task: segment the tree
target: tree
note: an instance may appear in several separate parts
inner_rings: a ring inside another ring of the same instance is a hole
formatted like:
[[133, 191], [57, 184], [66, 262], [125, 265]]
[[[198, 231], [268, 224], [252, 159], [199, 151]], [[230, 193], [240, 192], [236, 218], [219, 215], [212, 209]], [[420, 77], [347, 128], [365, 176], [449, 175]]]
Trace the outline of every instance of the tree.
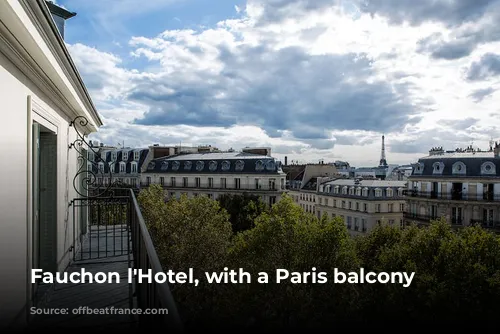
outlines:
[[253, 228], [255, 219], [262, 213], [266, 211], [266, 204], [261, 200], [260, 196], [248, 194], [245, 193], [241, 195], [229, 194], [224, 194], [218, 198], [221, 208], [225, 209], [229, 213], [233, 231], [235, 233], [247, 230]]
[[225, 265], [232, 235], [231, 226], [228, 213], [220, 209], [218, 202], [202, 196], [189, 199], [183, 195], [179, 200], [173, 199], [165, 202], [162, 188], [157, 185], [151, 185], [148, 189], [142, 190], [138, 198], [146, 222], [150, 231], [159, 257], [164, 269], [171, 269], [177, 272], [188, 272], [190, 268], [193, 268], [197, 277], [200, 281], [200, 285], [196, 287], [191, 284], [185, 284], [175, 285], [171, 287], [177, 303], [187, 322], [193, 319], [212, 318], [212, 312], [217, 312], [217, 308], [211, 308], [207, 305], [207, 301], [218, 300], [223, 287], [216, 284], [207, 284], [204, 278], [204, 272], [220, 272]]
[[397, 271], [416, 272], [411, 287], [406, 288], [398, 284], [375, 284], [362, 286], [360, 295], [364, 318], [371, 320], [390, 314], [397, 318], [418, 321], [459, 320], [477, 320], [488, 321], [494, 319], [500, 309], [500, 240], [498, 236], [478, 227], [467, 227], [457, 232], [444, 220], [432, 221], [431, 226], [424, 228], [410, 227], [403, 230], [387, 226], [379, 226], [364, 238], [358, 239], [357, 250], [365, 270], [384, 271]]
[[[353, 244], [342, 220], [324, 217], [320, 219], [299, 207], [289, 196], [285, 196], [273, 206], [270, 211], [262, 214], [257, 218], [253, 229], [241, 233], [236, 236], [230, 252], [232, 266], [236, 268], [244, 268], [256, 277], [259, 272], [269, 273], [269, 284], [261, 284], [254, 282], [241, 288], [238, 295], [240, 299], [239, 308], [233, 306], [232, 311], [238, 310], [238, 315], [255, 316], [258, 324], [265, 327], [275, 325], [280, 328], [287, 327], [295, 329], [300, 325], [320, 325], [320, 321], [333, 320], [337, 312], [342, 313], [350, 302], [350, 287], [346, 285], [324, 284], [313, 284], [309, 276], [307, 284], [294, 284], [289, 280], [276, 284], [276, 269], [285, 269], [291, 272], [330, 272], [335, 268], [347, 269], [356, 267], [356, 260]], [[344, 298], [335, 298], [340, 294]], [[326, 311], [330, 317], [324, 316]]]

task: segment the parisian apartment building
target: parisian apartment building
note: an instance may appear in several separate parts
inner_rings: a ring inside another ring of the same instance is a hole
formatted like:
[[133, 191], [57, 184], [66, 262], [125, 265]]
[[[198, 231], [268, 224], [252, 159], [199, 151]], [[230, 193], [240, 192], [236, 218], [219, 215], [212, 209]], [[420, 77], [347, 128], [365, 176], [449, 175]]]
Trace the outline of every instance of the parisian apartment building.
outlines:
[[189, 197], [195, 197], [201, 195], [216, 199], [223, 194], [250, 194], [260, 196], [263, 202], [272, 205], [277, 202], [286, 191], [285, 176], [280, 161], [271, 156], [271, 148], [246, 148], [240, 151], [231, 150], [227, 152], [222, 152], [217, 150], [197, 152], [182, 152], [153, 159], [148, 162], [141, 174], [141, 186], [146, 187], [153, 183], [165, 187], [166, 198], [178, 198], [182, 195]]
[[489, 150], [481, 150], [470, 147], [446, 151], [441, 147], [436, 147], [430, 150], [428, 156], [423, 157], [418, 160], [409, 179], [409, 186], [407, 199], [408, 205], [408, 211], [405, 215], [405, 222], [426, 225], [430, 220], [443, 217], [452, 225], [457, 227], [474, 225], [478, 224], [486, 228], [498, 231], [500, 227], [500, 144], [491, 142]]
[[351, 235], [356, 235], [368, 232], [376, 226], [382, 224], [388, 224], [394, 226], [404, 226], [405, 199], [406, 181], [400, 181], [372, 179], [353, 179], [339, 178], [337, 179], [319, 183], [316, 198], [316, 213], [319, 218], [325, 215], [332, 218], [341, 217], [345, 223]]
[[[334, 178], [340, 176], [335, 165], [331, 164], [317, 163], [319, 164], [311, 164], [301, 165], [295, 174], [293, 178], [289, 183], [288, 192], [292, 199], [306, 212], [316, 214], [316, 202], [318, 186], [318, 180], [322, 178]], [[292, 169], [288, 169], [288, 173], [293, 173]]]

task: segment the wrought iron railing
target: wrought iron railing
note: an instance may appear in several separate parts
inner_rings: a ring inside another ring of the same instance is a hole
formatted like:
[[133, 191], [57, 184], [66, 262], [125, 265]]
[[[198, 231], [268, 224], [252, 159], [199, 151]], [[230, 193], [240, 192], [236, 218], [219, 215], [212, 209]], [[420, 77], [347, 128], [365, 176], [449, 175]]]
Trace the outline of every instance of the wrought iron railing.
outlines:
[[[138, 308], [143, 310], [148, 309], [167, 309], [169, 314], [154, 314], [156, 315], [143, 314], [139, 315], [139, 324], [141, 328], [152, 329], [161, 329], [167, 332], [181, 332], [183, 329], [182, 322], [180, 317], [173, 297], [167, 283], [146, 282], [140, 283], [136, 281], [135, 286], [135, 292]], [[162, 267], [151, 237], [141, 212], [136, 197], [131, 189], [130, 194], [131, 203], [130, 210], [130, 222], [132, 242], [133, 263], [132, 268], [139, 270], [143, 273], [147, 273], [151, 269], [153, 278], [158, 273], [163, 271]]]
[[470, 225], [478, 225], [484, 228], [496, 229], [500, 229], [500, 221], [487, 220], [479, 219], [471, 219], [470, 221]]
[[476, 201], [500, 201], [500, 195], [489, 192], [477, 194], [470, 194], [458, 191], [453, 191], [449, 193], [445, 193], [434, 191], [427, 191], [425, 192], [419, 191], [408, 190], [403, 192], [406, 197], [424, 198], [431, 199], [453, 200]]

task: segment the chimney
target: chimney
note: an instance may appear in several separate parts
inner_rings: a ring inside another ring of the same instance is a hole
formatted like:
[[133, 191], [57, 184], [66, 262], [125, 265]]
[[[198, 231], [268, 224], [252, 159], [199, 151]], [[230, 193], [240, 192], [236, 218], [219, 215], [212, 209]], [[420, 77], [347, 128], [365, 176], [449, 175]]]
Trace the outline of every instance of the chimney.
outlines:
[[50, 12], [62, 38], [64, 39], [65, 31], [65, 21], [70, 18], [75, 17], [77, 13], [71, 12], [62, 7], [57, 5], [52, 1], [46, 1], [46, 3], [48, 7]]
[[285, 156], [284, 161], [286, 163], [284, 163], [286, 167], [288, 164], [287, 156]]

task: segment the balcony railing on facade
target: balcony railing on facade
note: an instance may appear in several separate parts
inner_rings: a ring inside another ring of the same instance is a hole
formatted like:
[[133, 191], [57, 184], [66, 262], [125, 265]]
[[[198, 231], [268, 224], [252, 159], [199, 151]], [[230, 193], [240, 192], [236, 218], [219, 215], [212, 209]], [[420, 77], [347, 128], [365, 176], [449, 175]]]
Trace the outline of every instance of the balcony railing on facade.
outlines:
[[187, 189], [194, 190], [198, 189], [201, 190], [227, 191], [232, 191], [236, 190], [241, 191], [254, 191], [258, 192], [263, 191], [267, 192], [274, 191], [282, 191], [286, 190], [286, 186], [278, 187], [280, 186], [268, 187], [261, 186], [263, 187], [242, 186], [238, 187], [232, 186], [228, 186], [224, 187], [219, 185], [210, 186], [209, 184], [203, 184], [196, 185], [190, 184], [186, 186], [182, 185], [170, 185], [166, 183], [162, 184], [161, 183], [145, 182], [140, 182], [140, 187], [148, 187], [153, 184], [157, 184], [165, 188], [169, 188], [175, 190], [183, 190]]
[[470, 194], [465, 192], [459, 191], [453, 191], [448, 193], [444, 193], [435, 191], [430, 191], [426, 192], [409, 190], [404, 192], [405, 196], [408, 197], [431, 199], [444, 200], [472, 201], [484, 201], [491, 202], [500, 201], [500, 194], [495, 194], [492, 192], [481, 193], [479, 194], [474, 193]]
[[491, 229], [500, 230], [500, 221], [489, 220], [479, 219], [471, 219], [470, 221], [470, 225], [478, 225], [484, 228]]
[[[419, 214], [415, 213], [408, 212], [404, 212], [403, 217], [406, 219], [411, 220], [415, 220], [421, 222], [429, 223], [429, 222], [434, 220], [438, 220], [442, 218], [442, 216], [436, 215]], [[449, 223], [452, 225], [458, 225], [463, 226], [465, 222], [466, 221], [462, 218], [458, 217], [451, 217]]]

